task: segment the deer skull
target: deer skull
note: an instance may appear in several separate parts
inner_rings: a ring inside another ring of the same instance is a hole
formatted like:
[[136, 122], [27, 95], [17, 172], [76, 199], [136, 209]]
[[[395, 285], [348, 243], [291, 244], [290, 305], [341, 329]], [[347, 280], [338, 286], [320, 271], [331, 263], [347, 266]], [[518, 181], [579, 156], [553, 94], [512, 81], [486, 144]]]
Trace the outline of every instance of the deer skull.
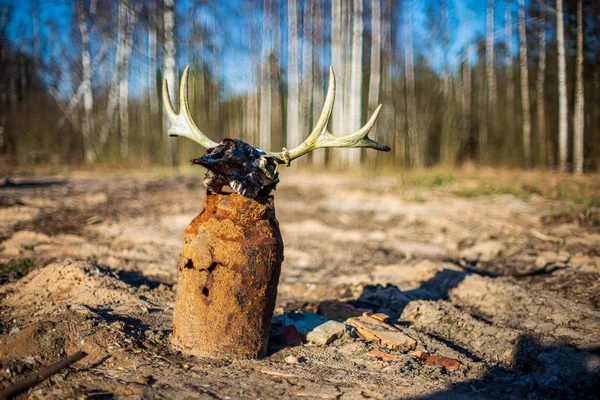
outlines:
[[226, 185], [236, 192], [246, 197], [254, 198], [260, 195], [267, 195], [279, 183], [277, 168], [278, 164], [290, 165], [291, 161], [307, 153], [320, 148], [371, 148], [382, 151], [391, 151], [388, 146], [369, 139], [368, 134], [375, 123], [382, 106], [379, 105], [367, 123], [360, 130], [347, 135], [337, 136], [330, 132], [328, 127], [335, 100], [335, 75], [330, 66], [330, 78], [328, 91], [323, 109], [317, 124], [306, 140], [298, 146], [290, 150], [283, 148], [281, 152], [264, 151], [237, 139], [225, 139], [219, 144], [208, 138], [195, 124], [190, 113], [188, 98], [188, 85], [189, 65], [184, 71], [180, 84], [180, 97], [181, 103], [180, 112], [176, 114], [170, 99], [167, 80], [163, 80], [163, 100], [172, 125], [167, 133], [171, 136], [184, 136], [209, 149], [205, 155], [191, 162], [201, 165], [208, 169], [204, 182], [210, 190], [218, 192]]

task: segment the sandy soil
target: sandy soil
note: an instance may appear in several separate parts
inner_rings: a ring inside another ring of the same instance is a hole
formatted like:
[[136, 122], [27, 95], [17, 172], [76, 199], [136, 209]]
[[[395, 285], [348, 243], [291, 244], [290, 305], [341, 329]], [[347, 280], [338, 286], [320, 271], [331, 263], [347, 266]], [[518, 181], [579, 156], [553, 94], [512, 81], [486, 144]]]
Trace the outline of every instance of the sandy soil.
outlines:
[[[270, 345], [268, 357], [262, 360], [207, 360], [181, 354], [169, 345], [182, 231], [201, 208], [204, 194], [200, 176], [166, 177], [139, 175], [76, 174], [44, 177], [16, 176], [0, 185], [0, 388], [7, 387], [23, 376], [82, 348], [90, 355], [21, 395], [25, 398], [175, 398], [179, 399], [298, 398], [314, 399], [411, 398], [595, 398], [600, 380], [600, 236], [594, 208], [585, 222], [561, 212], [573, 208], [567, 202], [548, 199], [534, 193], [524, 196], [502, 194], [462, 197], [454, 193], [477, 183], [465, 181], [422, 187], [403, 187], [398, 177], [358, 177], [290, 172], [286, 172], [275, 194], [277, 213], [285, 244], [285, 260], [280, 281], [277, 314], [286, 310], [315, 311], [323, 300], [341, 300], [390, 315], [393, 323], [418, 342], [418, 347], [433, 354], [454, 358], [462, 364], [456, 372], [428, 365], [408, 354], [393, 351], [399, 361], [382, 361], [366, 354], [379, 346], [348, 335], [326, 346], [307, 345], [292, 347]], [[300, 365], [284, 362], [289, 354], [306, 358]]]

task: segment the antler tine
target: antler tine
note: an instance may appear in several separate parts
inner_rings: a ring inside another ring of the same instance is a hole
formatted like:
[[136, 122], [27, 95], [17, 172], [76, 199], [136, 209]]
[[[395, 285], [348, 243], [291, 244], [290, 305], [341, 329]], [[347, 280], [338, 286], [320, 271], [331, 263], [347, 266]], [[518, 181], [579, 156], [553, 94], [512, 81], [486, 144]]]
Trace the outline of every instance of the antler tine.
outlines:
[[207, 149], [219, 145], [210, 139], [197, 127], [192, 118], [189, 107], [188, 94], [188, 86], [189, 64], [185, 69], [180, 82], [180, 113], [176, 113], [171, 102], [167, 79], [163, 79], [163, 101], [171, 122], [171, 126], [168, 132], [169, 136], [183, 136], [199, 144]]
[[351, 134], [341, 136], [337, 136], [330, 132], [328, 127], [335, 99], [335, 75], [332, 67], [330, 67], [330, 79], [328, 91], [322, 113], [314, 129], [306, 140], [294, 149], [287, 151], [287, 163], [311, 151], [321, 148], [371, 148], [382, 151], [390, 151], [391, 149], [386, 145], [370, 139], [367, 135], [374, 125], [379, 114], [382, 106], [379, 105], [367, 123], [359, 130]]

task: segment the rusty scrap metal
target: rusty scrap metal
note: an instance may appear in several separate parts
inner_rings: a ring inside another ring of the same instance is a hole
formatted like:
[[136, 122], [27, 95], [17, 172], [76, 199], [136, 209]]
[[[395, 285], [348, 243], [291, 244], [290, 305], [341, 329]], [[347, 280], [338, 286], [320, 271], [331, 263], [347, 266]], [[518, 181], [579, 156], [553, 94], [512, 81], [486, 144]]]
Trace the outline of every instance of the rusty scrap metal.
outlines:
[[196, 356], [223, 357], [234, 355], [258, 358], [265, 355], [277, 293], [277, 288], [283, 256], [283, 243], [276, 218], [272, 196], [256, 199], [251, 199], [234, 193], [222, 194], [209, 192], [206, 197], [203, 210], [185, 230], [178, 289], [173, 326], [173, 344], [185, 352]]

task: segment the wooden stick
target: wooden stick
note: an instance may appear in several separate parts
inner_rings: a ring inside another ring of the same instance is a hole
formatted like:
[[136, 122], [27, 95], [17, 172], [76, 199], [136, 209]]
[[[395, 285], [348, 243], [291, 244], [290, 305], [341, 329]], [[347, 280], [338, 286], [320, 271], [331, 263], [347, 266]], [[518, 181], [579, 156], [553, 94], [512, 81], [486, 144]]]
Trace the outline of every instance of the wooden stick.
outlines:
[[0, 392], [0, 399], [6, 399], [11, 398], [31, 388], [50, 376], [73, 364], [78, 361], [87, 356], [87, 353], [80, 350], [73, 354], [62, 359], [57, 362], [30, 374], [25, 377], [11, 386]]

